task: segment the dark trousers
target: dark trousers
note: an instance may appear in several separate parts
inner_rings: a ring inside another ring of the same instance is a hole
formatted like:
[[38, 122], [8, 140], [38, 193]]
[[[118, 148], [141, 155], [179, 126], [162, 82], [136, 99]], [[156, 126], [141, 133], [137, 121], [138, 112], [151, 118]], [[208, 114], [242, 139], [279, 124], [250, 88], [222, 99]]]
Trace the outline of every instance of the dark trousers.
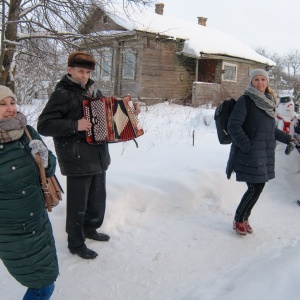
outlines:
[[68, 237], [68, 247], [71, 249], [85, 247], [85, 233], [93, 231], [100, 227], [102, 225], [104, 218], [106, 203], [106, 172], [94, 175], [86, 176], [67, 177], [67, 207], [66, 230]]
[[247, 221], [251, 213], [251, 211], [256, 203], [265, 185], [265, 183], [247, 183], [248, 188], [244, 195], [243, 196], [238, 207], [236, 211], [235, 218], [234, 218], [236, 222], [242, 222]]

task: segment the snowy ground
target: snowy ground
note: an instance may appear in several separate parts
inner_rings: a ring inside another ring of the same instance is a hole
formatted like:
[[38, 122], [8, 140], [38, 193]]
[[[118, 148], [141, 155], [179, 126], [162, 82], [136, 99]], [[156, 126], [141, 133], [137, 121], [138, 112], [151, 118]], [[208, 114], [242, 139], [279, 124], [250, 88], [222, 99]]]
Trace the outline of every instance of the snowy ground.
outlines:
[[[246, 188], [246, 184], [226, 179], [225, 170], [229, 147], [218, 144], [213, 118], [213, 110], [185, 107], [165, 103], [143, 108], [140, 118], [146, 133], [138, 139], [139, 149], [133, 142], [110, 144], [112, 163], [107, 173], [107, 210], [104, 224], [100, 230], [112, 236], [108, 243], [87, 240], [87, 245], [100, 254], [95, 260], [87, 261], [70, 254], [67, 248], [65, 228], [65, 195], [61, 204], [50, 213], [57, 247], [60, 269], [60, 273], [52, 300], [184, 300], [251, 300], [270, 299], [274, 300], [299, 299], [300, 288], [298, 276], [300, 267], [300, 244], [299, 223], [300, 208], [295, 201], [299, 198], [300, 154], [294, 150], [288, 157], [284, 153], [284, 145], [278, 145], [276, 152], [276, 178], [268, 183], [253, 211], [250, 221], [255, 231], [246, 237], [238, 236], [232, 229], [232, 222], [236, 207]], [[0, 263], [0, 300], [21, 299], [26, 289], [15, 281]], [[61, 176], [58, 169], [57, 174], [64, 188], [66, 178]], [[46, 139], [49, 147], [53, 149], [52, 139]], [[195, 146], [191, 137], [195, 129]]]

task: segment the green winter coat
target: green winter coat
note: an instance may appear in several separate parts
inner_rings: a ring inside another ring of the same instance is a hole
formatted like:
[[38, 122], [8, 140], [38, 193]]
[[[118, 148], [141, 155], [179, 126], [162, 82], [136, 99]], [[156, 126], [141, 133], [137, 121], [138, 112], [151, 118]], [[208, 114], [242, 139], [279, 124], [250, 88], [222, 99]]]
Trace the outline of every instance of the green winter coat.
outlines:
[[[44, 200], [39, 179], [39, 169], [31, 153], [28, 145], [29, 141], [25, 133], [19, 140], [6, 143], [0, 143], [0, 258], [12, 276], [23, 285], [30, 288], [40, 288], [54, 282], [58, 275], [58, 265], [55, 244], [53, 236], [51, 224], [49, 220], [47, 212], [44, 206]], [[46, 171], [47, 177], [54, 175], [56, 164], [56, 158], [49, 150], [49, 165]], [[33, 139], [42, 139], [39, 135], [31, 126], [27, 126]]]

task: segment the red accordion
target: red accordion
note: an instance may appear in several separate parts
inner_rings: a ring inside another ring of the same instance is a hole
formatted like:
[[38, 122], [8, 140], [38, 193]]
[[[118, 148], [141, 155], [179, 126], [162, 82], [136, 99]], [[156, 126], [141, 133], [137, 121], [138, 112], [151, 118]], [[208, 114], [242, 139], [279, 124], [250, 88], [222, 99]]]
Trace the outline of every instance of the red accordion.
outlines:
[[92, 123], [92, 129], [86, 132], [86, 139], [88, 143], [94, 144], [104, 142], [120, 142], [134, 139], [144, 134], [144, 132], [137, 117], [134, 113], [135, 109], [130, 96], [127, 96], [120, 100], [113, 97], [105, 97], [98, 99], [91, 99], [83, 101], [84, 118], [88, 120]]

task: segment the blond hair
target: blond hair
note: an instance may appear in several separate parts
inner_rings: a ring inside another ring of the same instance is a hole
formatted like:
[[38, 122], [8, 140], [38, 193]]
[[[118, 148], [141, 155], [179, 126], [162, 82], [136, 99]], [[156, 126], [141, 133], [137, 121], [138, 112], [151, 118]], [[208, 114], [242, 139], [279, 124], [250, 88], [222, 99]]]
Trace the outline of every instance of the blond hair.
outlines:
[[275, 101], [275, 105], [276, 107], [279, 103], [278, 98], [274, 91], [268, 86], [267, 87], [265, 91], [265, 93], [268, 93], [272, 95]]

